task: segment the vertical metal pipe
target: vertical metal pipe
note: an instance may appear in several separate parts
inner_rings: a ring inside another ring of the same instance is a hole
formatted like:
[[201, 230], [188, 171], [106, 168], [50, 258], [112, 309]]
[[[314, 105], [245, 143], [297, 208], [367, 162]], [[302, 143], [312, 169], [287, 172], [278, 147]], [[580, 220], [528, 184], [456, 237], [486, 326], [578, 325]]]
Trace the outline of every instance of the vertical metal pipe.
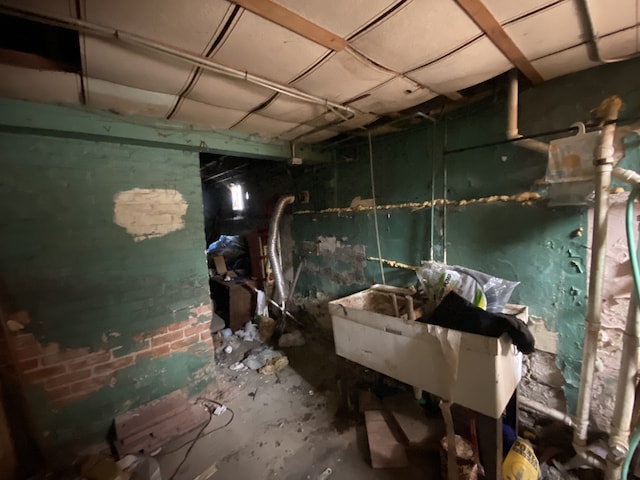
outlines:
[[625, 329], [621, 363], [619, 371], [615, 405], [612, 420], [609, 441], [609, 452], [607, 460], [606, 480], [618, 480], [621, 476], [622, 464], [629, 451], [629, 438], [635, 398], [636, 378], [638, 371], [638, 349], [640, 332], [637, 324], [640, 319], [638, 310], [635, 289], [633, 289], [629, 307], [627, 322]]
[[285, 207], [295, 201], [295, 196], [290, 195], [279, 198], [274, 209], [270, 222], [268, 244], [268, 254], [274, 278], [275, 290], [275, 300], [283, 309], [286, 296], [282, 266], [278, 252], [279, 226], [279, 222]]
[[[611, 175], [613, 164], [615, 123], [609, 123], [604, 127], [594, 163], [596, 168], [595, 203], [594, 214], [590, 276], [588, 295], [588, 306], [579, 392], [578, 407], [573, 441], [575, 452], [582, 453], [586, 450], [592, 389], [598, 340], [601, 323], [602, 297], [606, 256], [606, 245], [608, 222], [609, 200], [609, 193], [611, 182]], [[620, 98], [614, 96], [604, 100], [598, 109], [599, 117], [606, 121], [615, 121], [622, 105]]]

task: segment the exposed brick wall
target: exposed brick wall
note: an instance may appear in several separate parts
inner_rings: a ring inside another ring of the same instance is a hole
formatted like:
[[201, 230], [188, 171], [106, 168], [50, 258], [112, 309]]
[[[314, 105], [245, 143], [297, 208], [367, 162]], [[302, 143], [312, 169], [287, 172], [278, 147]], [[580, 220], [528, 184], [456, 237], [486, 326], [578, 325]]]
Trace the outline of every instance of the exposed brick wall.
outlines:
[[213, 344], [210, 330], [211, 304], [204, 304], [191, 309], [189, 319], [161, 327], [150, 333], [142, 333], [135, 337], [137, 348], [125, 355], [118, 355], [119, 347], [100, 349], [92, 351], [88, 348], [61, 349], [58, 343], [41, 344], [32, 333], [22, 333], [10, 334], [8, 340], [14, 355], [12, 361], [24, 384], [28, 386], [38, 385], [56, 405], [68, 404], [82, 400], [106, 386], [113, 387], [117, 385], [117, 373], [136, 364], [140, 359], [166, 357], [179, 352], [188, 352], [196, 354], [209, 354], [213, 359]]

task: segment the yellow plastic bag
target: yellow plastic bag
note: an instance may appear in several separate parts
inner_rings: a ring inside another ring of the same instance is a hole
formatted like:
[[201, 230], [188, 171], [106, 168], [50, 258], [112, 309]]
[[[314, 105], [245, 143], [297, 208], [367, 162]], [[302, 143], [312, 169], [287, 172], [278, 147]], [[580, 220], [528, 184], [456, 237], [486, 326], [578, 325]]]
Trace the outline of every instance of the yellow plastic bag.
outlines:
[[511, 448], [504, 461], [502, 470], [503, 480], [538, 480], [540, 473], [539, 462], [532, 448], [529, 443], [519, 437]]

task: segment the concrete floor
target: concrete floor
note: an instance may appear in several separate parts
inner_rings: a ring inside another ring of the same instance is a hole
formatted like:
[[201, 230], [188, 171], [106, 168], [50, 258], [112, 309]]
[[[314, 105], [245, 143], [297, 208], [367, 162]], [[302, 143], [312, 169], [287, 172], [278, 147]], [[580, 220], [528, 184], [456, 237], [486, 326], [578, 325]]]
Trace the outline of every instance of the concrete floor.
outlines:
[[[239, 347], [219, 361], [217, 368], [217, 390], [211, 394], [214, 399], [223, 403], [233, 410], [235, 416], [231, 424], [199, 440], [186, 461], [176, 474], [174, 480], [296, 479], [318, 479], [326, 468], [330, 467], [333, 472], [329, 479], [435, 479], [439, 478], [439, 457], [423, 453], [410, 453], [410, 468], [373, 470], [369, 463], [366, 433], [363, 420], [357, 413], [351, 421], [336, 421], [335, 413], [340, 405], [336, 376], [337, 359], [330, 339], [314, 335], [314, 339], [302, 347], [283, 348], [291, 363], [276, 376], [264, 376], [254, 371], [232, 372], [228, 366], [241, 359], [245, 351], [257, 345], [257, 342], [242, 342]], [[170, 480], [188, 447], [175, 452], [158, 456], [163, 480]], [[228, 412], [213, 420], [205, 432], [222, 425], [230, 418]], [[165, 452], [194, 437], [195, 433], [190, 436], [178, 439], [165, 447]]]

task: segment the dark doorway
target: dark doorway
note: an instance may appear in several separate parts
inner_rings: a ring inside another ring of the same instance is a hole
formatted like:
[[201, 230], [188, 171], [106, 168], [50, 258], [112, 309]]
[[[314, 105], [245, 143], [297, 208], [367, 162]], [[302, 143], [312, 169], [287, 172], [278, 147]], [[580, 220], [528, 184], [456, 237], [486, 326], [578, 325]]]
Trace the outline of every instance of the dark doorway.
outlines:
[[[254, 293], [252, 288], [268, 289], [270, 281], [270, 270], [268, 265], [266, 247], [269, 223], [274, 207], [279, 197], [293, 191], [293, 182], [287, 164], [282, 161], [259, 160], [217, 154], [201, 153], [200, 158], [204, 213], [204, 225], [211, 293], [216, 313], [224, 320], [226, 326], [236, 330], [253, 317], [253, 307], [247, 307], [255, 300], [249, 298], [248, 292]], [[290, 233], [282, 236], [285, 240], [290, 237]]]

